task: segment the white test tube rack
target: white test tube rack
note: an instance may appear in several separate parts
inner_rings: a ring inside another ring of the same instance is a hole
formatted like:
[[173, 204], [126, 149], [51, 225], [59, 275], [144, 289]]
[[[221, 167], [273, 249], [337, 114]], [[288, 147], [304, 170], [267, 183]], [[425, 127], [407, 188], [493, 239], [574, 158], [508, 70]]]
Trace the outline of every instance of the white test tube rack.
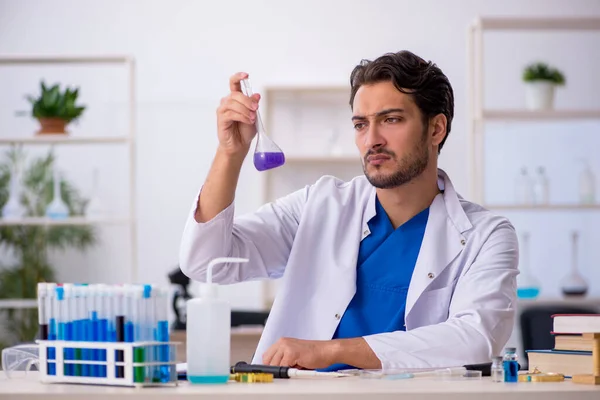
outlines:
[[[155, 341], [133, 342], [94, 342], [50, 340], [37, 340], [39, 347], [39, 364], [40, 382], [45, 383], [72, 383], [117, 386], [142, 387], [169, 386], [177, 386], [178, 378], [176, 370], [176, 347], [181, 342], [163, 342]], [[168, 346], [169, 361], [134, 362], [134, 348], [152, 349], [159, 346]], [[106, 377], [76, 376], [64, 375], [65, 368], [67, 364], [76, 365], [95, 365], [106, 366]], [[134, 367], [153, 367], [168, 366], [169, 372], [169, 377], [160, 381], [146, 378], [144, 382], [137, 382], [134, 378]], [[83, 349], [106, 350], [106, 360], [99, 361], [83, 360], [68, 360], [64, 359], [65, 349]], [[55, 363], [55, 374], [51, 376], [48, 372], [48, 363]], [[48, 348], [54, 348], [55, 359], [47, 359]], [[121, 350], [123, 354], [123, 361], [116, 361], [115, 356], [117, 350]], [[123, 377], [116, 377], [116, 370], [118, 366], [123, 366]]]

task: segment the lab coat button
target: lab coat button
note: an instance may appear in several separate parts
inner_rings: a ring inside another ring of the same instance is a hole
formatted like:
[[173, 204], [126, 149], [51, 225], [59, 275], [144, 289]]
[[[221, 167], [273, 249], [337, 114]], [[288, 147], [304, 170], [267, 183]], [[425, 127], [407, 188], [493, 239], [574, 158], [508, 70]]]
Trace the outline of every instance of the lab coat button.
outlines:
[[365, 230], [363, 233], [363, 235], [368, 235], [370, 233], [369, 230]]
[[341, 316], [339, 314], [335, 314], [335, 318], [338, 320], [340, 320]]
[[432, 273], [428, 273], [428, 277], [429, 279], [433, 279], [434, 278], [434, 274]]
[[466, 244], [466, 242], [463, 238], [461, 241], [461, 245], [465, 246], [464, 245]]

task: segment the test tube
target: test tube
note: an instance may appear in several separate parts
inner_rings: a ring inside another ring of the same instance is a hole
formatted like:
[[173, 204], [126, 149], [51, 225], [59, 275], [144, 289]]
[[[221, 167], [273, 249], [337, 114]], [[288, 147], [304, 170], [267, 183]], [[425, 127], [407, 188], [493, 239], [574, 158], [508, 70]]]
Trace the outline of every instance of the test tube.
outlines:
[[[155, 295], [151, 285], [147, 284], [143, 286], [143, 297], [141, 301], [142, 307], [142, 341], [153, 341], [154, 302], [153, 296]], [[155, 362], [154, 352], [157, 346], [146, 346], [143, 348], [144, 352], [144, 360], [147, 362]], [[145, 377], [151, 381], [158, 380], [158, 376], [154, 373], [156, 369], [154, 366], [147, 366], [145, 369]]]
[[[110, 289], [107, 285], [101, 284], [97, 286], [98, 321], [96, 325], [97, 333], [97, 340], [102, 343], [109, 341], [109, 319], [111, 298], [109, 296], [109, 291]], [[107, 377], [107, 369], [106, 365], [100, 365], [98, 369], [98, 377]], [[100, 349], [98, 352], [98, 361], [106, 362], [107, 358], [106, 350]]]
[[[98, 292], [98, 285], [92, 284], [87, 286], [88, 321], [87, 326], [87, 340], [91, 342], [98, 342], [99, 333], [98, 330], [99, 319], [98, 317], [100, 305], [100, 298]], [[89, 359], [93, 361], [99, 361], [99, 349], [94, 349], [88, 350]], [[90, 376], [95, 377], [99, 377], [99, 365], [93, 363], [90, 367]]]
[[[83, 298], [81, 291], [81, 287], [78, 285], [73, 285], [73, 297], [71, 307], [73, 322], [73, 341], [78, 342], [84, 340], [83, 335], [83, 317], [82, 315], [85, 311], [82, 304]], [[83, 376], [82, 365], [80, 362], [83, 359], [82, 350], [75, 342], [74, 353], [74, 360], [76, 361], [74, 364], [74, 376]]]
[[[48, 323], [47, 306], [46, 299], [47, 295], [46, 290], [46, 283], [37, 283], [37, 292], [38, 314], [38, 327], [39, 333], [38, 333], [40, 340], [48, 341]], [[49, 370], [49, 362], [47, 365], [47, 370]], [[49, 357], [49, 352], [47, 352], [47, 357]]]
[[[48, 340], [57, 341], [57, 333], [56, 318], [57, 312], [55, 290], [57, 285], [54, 283], [46, 283], [46, 308], [48, 323]], [[48, 375], [56, 375], [56, 347], [48, 347], [48, 351], [47, 356], [48, 360], [55, 360], [48, 363]]]
[[[155, 296], [156, 301], [157, 331], [157, 335], [156, 340], [162, 342], [169, 342], [168, 309], [168, 289], [158, 289], [157, 297]], [[171, 373], [169, 364], [160, 365], [160, 381], [166, 383], [170, 381], [171, 377]], [[167, 363], [170, 361], [169, 352], [169, 345], [161, 345], [159, 349], [159, 361]]]
[[[72, 290], [73, 292], [73, 285], [66, 282], [63, 286], [62, 316], [64, 323], [64, 334], [63, 336], [65, 341], [74, 341], [73, 328], [73, 320], [74, 316], [73, 309], [74, 300]], [[74, 360], [74, 348], [64, 348], [64, 360], [69, 361]], [[67, 376], [74, 376], [74, 364], [65, 362], [65, 370], [64, 374]]]
[[[113, 298], [114, 302], [113, 314], [111, 320], [114, 327], [114, 340], [118, 342], [132, 342], [133, 339], [132, 335], [127, 335], [128, 329], [126, 328], [127, 318], [127, 304], [128, 299], [126, 295], [126, 290], [123, 286], [114, 288], [115, 294]], [[124, 378], [124, 366], [117, 366], [115, 374], [116, 378]], [[115, 358], [117, 362], [124, 362], [124, 352], [121, 350], [117, 350], [116, 353]], [[112, 329], [111, 327], [111, 339], [113, 338]]]
[[[135, 342], [140, 342], [144, 340], [143, 307], [144, 305], [142, 299], [143, 299], [144, 291], [143, 287], [139, 286], [134, 286], [132, 292], [132, 312], [133, 334]], [[134, 363], [143, 363], [145, 360], [145, 351], [144, 347], [138, 346], [134, 348], [133, 359]], [[145, 367], [134, 367], [134, 382], [139, 383], [143, 383], [145, 380]]]

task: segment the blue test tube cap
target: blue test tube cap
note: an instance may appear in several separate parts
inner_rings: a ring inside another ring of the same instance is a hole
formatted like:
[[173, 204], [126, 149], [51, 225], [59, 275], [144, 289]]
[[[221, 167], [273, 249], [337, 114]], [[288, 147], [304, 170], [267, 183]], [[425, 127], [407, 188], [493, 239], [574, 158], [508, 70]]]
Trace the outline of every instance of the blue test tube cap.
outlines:
[[150, 298], [151, 294], [151, 285], [147, 285], [149, 284], [145, 285], [144, 284], [143, 297], [146, 298]]
[[57, 287], [56, 288], [56, 295], [58, 300], [64, 300], [64, 288], [61, 286]]

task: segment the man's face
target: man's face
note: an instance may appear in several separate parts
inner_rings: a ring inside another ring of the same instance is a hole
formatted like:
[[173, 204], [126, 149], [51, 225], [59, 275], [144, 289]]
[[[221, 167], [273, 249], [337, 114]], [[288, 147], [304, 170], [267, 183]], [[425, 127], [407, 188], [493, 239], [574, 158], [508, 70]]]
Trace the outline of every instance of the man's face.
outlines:
[[423, 123], [421, 112], [410, 96], [399, 91], [395, 88], [392, 82], [382, 82], [374, 84], [360, 86], [353, 101], [353, 120], [356, 144], [361, 154], [364, 173], [371, 184], [378, 188], [387, 189], [399, 186], [410, 181], [421, 174], [426, 168], [429, 161], [431, 148], [428, 129]]

